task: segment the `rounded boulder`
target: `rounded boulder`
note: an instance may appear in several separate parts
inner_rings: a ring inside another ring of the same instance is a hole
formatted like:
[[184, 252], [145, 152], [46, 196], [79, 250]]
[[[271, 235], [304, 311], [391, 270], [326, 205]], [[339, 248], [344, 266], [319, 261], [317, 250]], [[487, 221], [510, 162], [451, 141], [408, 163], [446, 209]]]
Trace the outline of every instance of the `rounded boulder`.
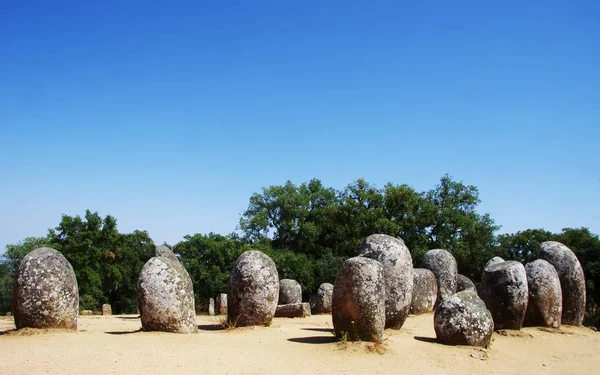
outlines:
[[140, 312], [143, 329], [147, 331], [156, 331], [180, 333], [192, 333], [197, 332], [193, 287], [191, 279], [184, 267], [176, 260], [169, 257], [161, 256], [151, 258], [144, 266], [139, 275], [137, 288], [138, 298], [138, 308]]
[[385, 288], [384, 273], [382, 264], [372, 259], [361, 257], [353, 257], [344, 262], [334, 284], [332, 307], [332, 319], [336, 336], [342, 339], [346, 338], [352, 341], [361, 341], [382, 342], [385, 323]]
[[15, 275], [12, 306], [16, 328], [50, 328], [77, 329], [77, 322], [79, 302], [78, 286], [75, 274], [71, 265], [62, 254], [51, 248], [43, 247], [35, 250], [26, 255], [21, 261]]
[[327, 283], [322, 283], [319, 287], [316, 294], [311, 296], [310, 303], [311, 310], [312, 314], [330, 314], [332, 311], [332, 304], [333, 288], [334, 288], [333, 284]]
[[457, 279], [457, 292], [463, 291], [464, 290], [471, 289], [475, 291], [477, 290], [475, 285], [471, 279], [464, 275], [460, 274], [458, 274]]
[[433, 311], [437, 299], [438, 291], [437, 279], [434, 274], [430, 270], [422, 268], [415, 268], [413, 271], [413, 288], [411, 305], [410, 310], [410, 314], [420, 314]]
[[584, 273], [580, 263], [578, 259], [575, 255], [568, 247], [561, 243], [553, 241], [548, 241], [540, 244], [540, 253], [539, 258], [547, 261], [554, 266], [559, 277], [562, 293], [562, 324], [573, 325], [581, 325], [584, 317], [586, 301], [586, 289]]
[[492, 315], [496, 329], [510, 329], [519, 330], [522, 326], [526, 311], [529, 297], [526, 272], [524, 267], [520, 262], [514, 261], [506, 261], [494, 264], [484, 269], [482, 277], [481, 293], [481, 297], [490, 311]]
[[442, 249], [434, 249], [425, 253], [423, 259], [423, 267], [432, 271], [436, 277], [438, 284], [438, 296], [436, 304], [456, 293], [458, 270], [456, 260], [450, 252]]
[[562, 311], [562, 292], [559, 277], [554, 267], [549, 262], [539, 259], [525, 265], [529, 294], [528, 305], [524, 322], [524, 326], [543, 326], [556, 328], [560, 326]]
[[441, 343], [451, 345], [463, 345], [487, 347], [490, 341], [494, 328], [494, 322], [491, 314], [486, 307], [485, 303], [480, 299], [475, 291], [471, 289], [467, 289], [453, 295], [449, 298], [441, 302], [436, 311], [434, 317], [434, 327], [437, 339]]
[[359, 252], [359, 256], [369, 258], [380, 262], [383, 266], [385, 286], [385, 310], [386, 314], [385, 323], [385, 328], [400, 329], [404, 323], [407, 317], [411, 306], [413, 286], [413, 267], [412, 258], [409, 250], [402, 240], [384, 234], [375, 234], [366, 238], [360, 247]]
[[296, 280], [288, 279], [282, 279], [279, 283], [279, 298], [278, 305], [293, 304], [297, 304], [302, 303], [302, 289], [300, 284]]
[[256, 250], [248, 250], [238, 258], [230, 274], [228, 289], [228, 320], [230, 324], [239, 327], [257, 325], [270, 325], [276, 311], [279, 294], [279, 278], [275, 263], [265, 254]]

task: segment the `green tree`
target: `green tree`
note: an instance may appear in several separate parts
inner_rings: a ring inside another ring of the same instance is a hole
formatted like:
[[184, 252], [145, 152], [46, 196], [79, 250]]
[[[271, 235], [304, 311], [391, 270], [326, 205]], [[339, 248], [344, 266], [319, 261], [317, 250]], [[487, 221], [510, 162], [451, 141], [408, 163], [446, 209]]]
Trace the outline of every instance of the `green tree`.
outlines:
[[495, 254], [502, 257], [507, 260], [516, 260], [524, 264], [528, 263], [538, 258], [539, 248], [540, 243], [554, 239], [553, 238], [554, 234], [548, 231], [541, 229], [530, 229], [511, 234], [503, 234], [498, 236], [498, 245]]

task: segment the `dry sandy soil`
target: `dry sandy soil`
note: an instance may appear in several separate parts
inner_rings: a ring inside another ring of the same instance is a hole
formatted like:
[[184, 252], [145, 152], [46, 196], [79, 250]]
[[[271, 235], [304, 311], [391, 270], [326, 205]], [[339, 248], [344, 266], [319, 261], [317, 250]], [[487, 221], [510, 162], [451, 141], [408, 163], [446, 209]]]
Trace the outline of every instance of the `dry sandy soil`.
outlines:
[[368, 343], [349, 343], [345, 345], [336, 341], [331, 333], [331, 317], [326, 315], [300, 319], [275, 318], [271, 327], [242, 328], [231, 330], [215, 330], [214, 326], [220, 322], [220, 317], [198, 316], [199, 334], [183, 335], [140, 331], [140, 320], [135, 316], [81, 316], [77, 332], [27, 330], [15, 331], [12, 318], [0, 317], [0, 373], [5, 374], [30, 374], [49, 373], [72, 374], [124, 373], [165, 374], [171, 373], [250, 374], [322, 374], [351, 373], [372, 374], [376, 373], [399, 374], [536, 374], [600, 374], [600, 334], [584, 327], [563, 327], [559, 330], [545, 330], [533, 328], [494, 334], [490, 348], [486, 351], [468, 347], [452, 347], [434, 343], [433, 314], [410, 316], [401, 331], [386, 330], [386, 340], [382, 346], [375, 347]]

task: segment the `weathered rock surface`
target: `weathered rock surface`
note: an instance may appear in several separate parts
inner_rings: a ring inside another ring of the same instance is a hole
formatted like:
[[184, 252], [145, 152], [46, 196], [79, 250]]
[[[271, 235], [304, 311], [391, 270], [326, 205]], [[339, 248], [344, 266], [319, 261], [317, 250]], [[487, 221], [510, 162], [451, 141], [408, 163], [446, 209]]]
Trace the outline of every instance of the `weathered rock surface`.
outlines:
[[334, 284], [332, 307], [332, 318], [336, 337], [341, 338], [346, 335], [350, 341], [363, 341], [382, 342], [385, 323], [385, 285], [383, 267], [381, 263], [365, 257], [353, 257], [344, 262]]
[[438, 296], [436, 304], [440, 304], [443, 299], [447, 298], [456, 293], [458, 270], [456, 260], [450, 252], [442, 249], [434, 249], [425, 253], [423, 259], [423, 267], [432, 271], [436, 277], [438, 284]]
[[157, 331], [181, 333], [192, 333], [197, 332], [194, 297], [192, 281], [184, 267], [176, 260], [166, 256], [160, 256], [152, 258], [145, 264], [140, 273], [137, 286], [138, 298], [138, 306], [141, 316], [142, 328], [147, 331]]
[[215, 303], [213, 298], [211, 298], [209, 299], [208, 308], [208, 315], [213, 316], [215, 315]]
[[91, 310], [82, 310], [79, 314], [79, 315], [84, 316], [89, 316], [93, 315], [93, 311]]
[[527, 278], [524, 266], [520, 262], [514, 261], [504, 261], [506, 262], [495, 263], [484, 269], [482, 277], [481, 293], [481, 297], [490, 311], [492, 315], [496, 329], [511, 329], [518, 330], [521, 328], [526, 312], [529, 295], [528, 291]]
[[28, 327], [33, 328], [52, 328], [77, 329], [77, 322], [79, 303], [78, 285], [74, 271], [71, 265], [62, 254], [55, 250], [47, 247], [42, 247], [31, 252], [22, 259], [15, 274], [12, 305], [15, 324], [17, 329]]
[[310, 307], [308, 303], [294, 303], [292, 304], [278, 305], [275, 313], [275, 317], [294, 318], [300, 318], [307, 317], [311, 316]]
[[475, 291], [477, 290], [475, 285], [471, 279], [461, 274], [458, 274], [457, 279], [457, 292], [459, 292], [467, 289], [471, 289]]
[[300, 284], [296, 280], [288, 279], [282, 279], [279, 283], [279, 298], [278, 305], [293, 304], [298, 304], [302, 303], [302, 289]]
[[505, 261], [504, 259], [498, 256], [495, 256], [489, 260], [488, 261], [485, 265], [484, 268], [484, 270], [491, 266], [495, 264], [501, 263]]
[[556, 328], [560, 326], [562, 311], [562, 294], [559, 277], [554, 267], [549, 262], [539, 259], [525, 265], [529, 294], [528, 305], [524, 322], [524, 326], [543, 326]]
[[412, 300], [410, 310], [410, 314], [420, 314], [433, 311], [437, 299], [438, 291], [438, 286], [436, 277], [430, 270], [423, 268], [415, 268], [413, 271], [413, 285]]
[[385, 294], [386, 298], [385, 305], [386, 316], [385, 323], [385, 328], [400, 329], [404, 323], [407, 317], [411, 306], [413, 285], [413, 267], [412, 258], [409, 250], [402, 240], [384, 234], [375, 234], [366, 238], [359, 248], [359, 256], [366, 257], [380, 262], [383, 266], [385, 285]]
[[554, 266], [559, 277], [562, 291], [562, 324], [573, 325], [581, 325], [584, 317], [586, 301], [586, 288], [583, 270], [579, 261], [573, 252], [566, 245], [553, 241], [548, 241], [540, 244], [540, 253], [539, 258], [547, 261]]
[[112, 315], [112, 308], [110, 304], [103, 304], [102, 307], [102, 315], [104, 315], [108, 316]]
[[332, 304], [333, 288], [334, 288], [333, 284], [327, 283], [322, 283], [319, 287], [316, 294], [311, 296], [310, 305], [312, 314], [330, 314], [332, 311]]
[[216, 307], [217, 309], [217, 313], [220, 315], [227, 315], [228, 313], [228, 305], [227, 294], [223, 293], [222, 293], [217, 297], [217, 303]]
[[485, 303], [480, 299], [475, 291], [471, 289], [467, 289], [453, 295], [449, 298], [443, 301], [437, 308], [434, 317], [434, 326], [437, 338], [440, 343], [452, 345], [466, 345], [487, 347], [490, 341], [494, 328], [494, 324], [491, 313], [486, 307]]
[[250, 250], [245, 252], [239, 257], [230, 274], [228, 290], [228, 321], [233, 325], [239, 327], [255, 325], [270, 325], [276, 311], [279, 292], [279, 278], [275, 263], [265, 254], [256, 250]]
[[158, 257], [160, 256], [169, 258], [175, 261], [180, 262], [179, 259], [172, 251], [169, 247], [162, 245], [159, 246], [157, 245], [154, 252], [155, 256]]

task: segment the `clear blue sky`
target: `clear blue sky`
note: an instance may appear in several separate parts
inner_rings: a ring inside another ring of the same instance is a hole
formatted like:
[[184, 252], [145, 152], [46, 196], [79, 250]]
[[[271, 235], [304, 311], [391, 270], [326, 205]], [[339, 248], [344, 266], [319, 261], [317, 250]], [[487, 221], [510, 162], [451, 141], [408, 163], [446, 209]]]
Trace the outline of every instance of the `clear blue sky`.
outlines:
[[381, 188], [386, 182], [406, 183], [421, 191], [432, 188], [445, 173], [480, 188], [480, 212], [489, 212], [506, 233], [540, 226], [548, 230], [585, 226], [600, 233], [600, 3], [596, 1], [278, 1], [181, 2], [107, 1], [93, 5], [81, 1], [3, 2], [0, 7], [0, 248], [29, 236], [42, 236], [60, 221], [61, 214], [82, 215], [86, 208], [116, 217], [122, 232], [145, 228], [156, 242], [176, 243], [186, 234], [214, 232], [227, 233], [234, 230], [251, 194], [269, 185], [320, 178], [324, 184], [340, 189], [361, 176]]

